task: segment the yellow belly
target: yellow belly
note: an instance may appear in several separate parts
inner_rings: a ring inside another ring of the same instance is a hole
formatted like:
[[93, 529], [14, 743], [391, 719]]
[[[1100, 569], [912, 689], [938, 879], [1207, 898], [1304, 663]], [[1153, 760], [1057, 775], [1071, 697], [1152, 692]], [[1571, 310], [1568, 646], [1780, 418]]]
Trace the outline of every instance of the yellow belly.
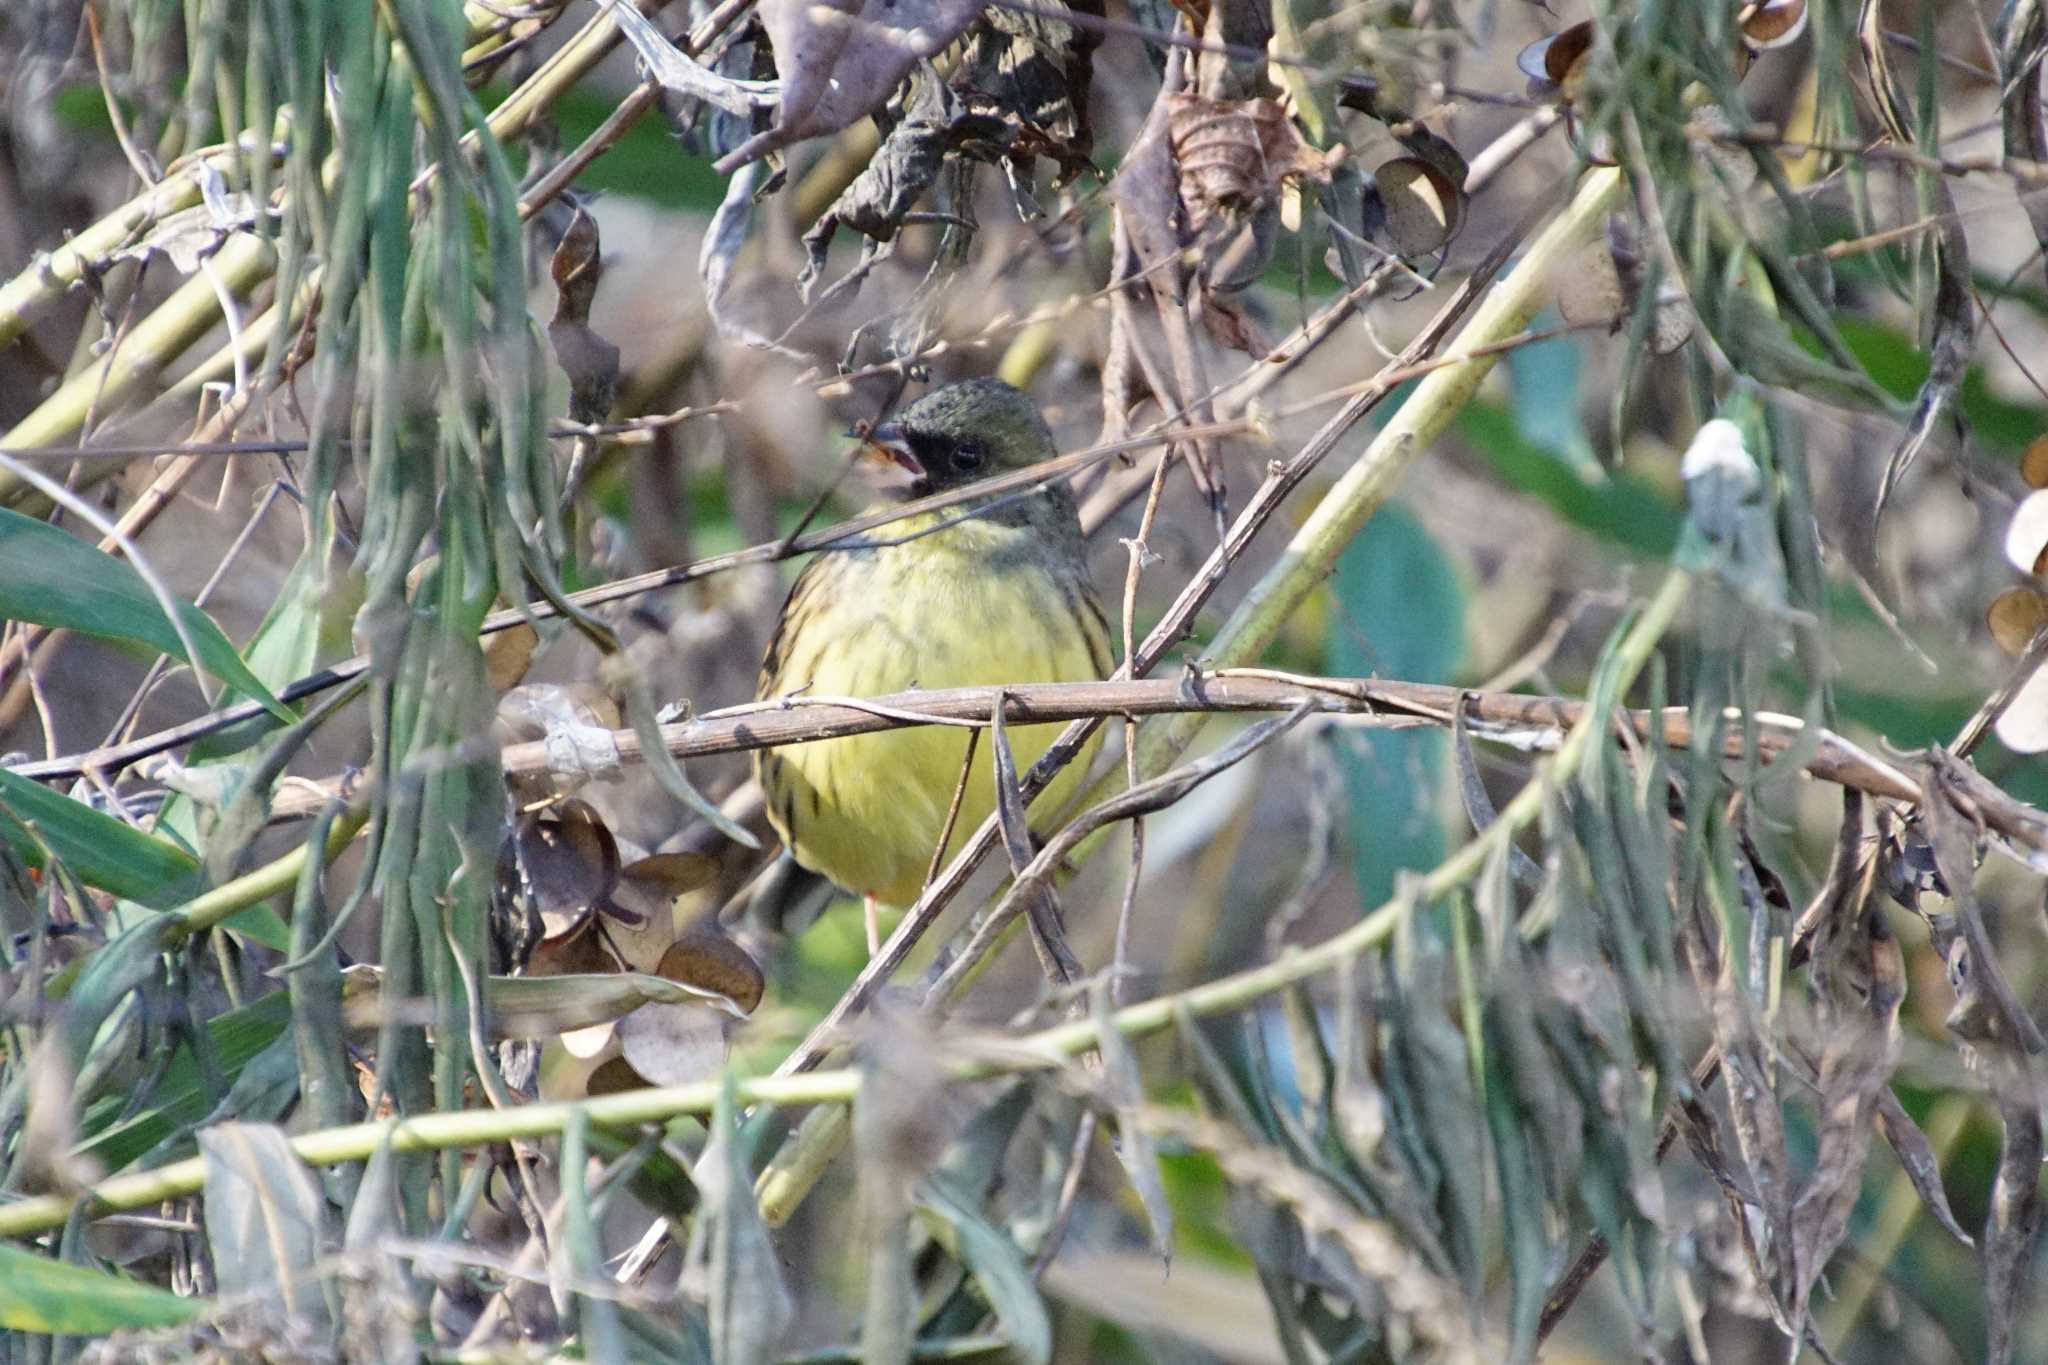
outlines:
[[[970, 522], [941, 534], [864, 556], [828, 555], [809, 567], [791, 597], [792, 628], [782, 644], [778, 670], [764, 682], [764, 696], [804, 690], [811, 694], [871, 697], [902, 690], [1099, 679], [1110, 663], [1106, 626], [1094, 604], [1053, 573], [1026, 563], [996, 574], [968, 536], [1015, 534]], [[956, 727], [926, 726], [782, 747], [757, 756], [770, 818], [799, 862], [845, 888], [899, 906], [912, 902], [921, 888], [962, 768], [968, 732]], [[948, 858], [995, 809], [990, 735], [982, 736], [947, 853]], [[1031, 807], [1040, 821], [1057, 812], [1073, 797], [1096, 749], [1093, 740]], [[1055, 725], [1009, 727], [1006, 732], [1020, 773], [1027, 771], [1064, 727]]]

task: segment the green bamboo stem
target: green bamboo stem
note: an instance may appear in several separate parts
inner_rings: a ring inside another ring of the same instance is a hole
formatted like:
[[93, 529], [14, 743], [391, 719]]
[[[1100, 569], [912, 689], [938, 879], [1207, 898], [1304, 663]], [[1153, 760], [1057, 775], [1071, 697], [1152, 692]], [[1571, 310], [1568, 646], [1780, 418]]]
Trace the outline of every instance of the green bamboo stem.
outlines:
[[[1337, 558], [1394, 490], [1404, 473], [1468, 402], [1499, 356], [1487, 348], [1523, 331], [1548, 300], [1557, 271], [1602, 230], [1607, 215], [1619, 201], [1624, 183], [1617, 168], [1600, 168], [1585, 176], [1571, 204], [1539, 234], [1512, 272], [1491, 288], [1448, 352], [1469, 357], [1428, 374], [1356, 461], [1321, 500], [1278, 559], [1230, 616], [1197, 666], [1204, 671], [1255, 663], [1296, 609], [1330, 574]], [[839, 1122], [811, 1121], [771, 1161], [757, 1188], [771, 1224], [788, 1219], [845, 1141], [843, 1114]], [[1541, 784], [1530, 782], [1485, 837], [1466, 845], [1424, 881], [1424, 895], [1441, 895], [1478, 871], [1499, 837], [1509, 837], [1540, 810]], [[1138, 771], [1147, 778], [1163, 773], [1186, 749], [1211, 716], [1187, 712], [1155, 719], [1138, 732]], [[1380, 940], [1404, 910], [1389, 904], [1355, 928], [1367, 941], [1332, 940], [1339, 961]], [[1071, 809], [1088, 809], [1113, 796], [1124, 782], [1121, 771], [1105, 774]], [[1075, 852], [1084, 861], [1108, 834], [1104, 829]], [[1567, 773], [1579, 758], [1560, 751], [1554, 766]], [[1298, 959], [1288, 958], [1264, 970], [1289, 972]], [[1165, 1014], [1147, 1025], [1164, 1026]]]
[[[1233, 611], [1197, 664], [1205, 671], [1253, 664], [1277, 636], [1283, 625], [1333, 571], [1337, 558], [1396, 489], [1402, 476], [1468, 403], [1500, 356], [1485, 349], [1521, 332], [1548, 301], [1558, 272], [1603, 229], [1606, 218], [1621, 200], [1624, 183], [1618, 168], [1596, 168], [1584, 177], [1570, 205], [1540, 233], [1511, 272], [1490, 290], [1447, 354], [1467, 358], [1426, 375], [1353, 464], [1326, 493], [1274, 563]], [[1139, 737], [1139, 770], [1148, 777], [1163, 771], [1183, 753], [1209, 717], [1191, 713], [1167, 717], [1144, 726]], [[1091, 804], [1109, 794], [1109, 787], [1101, 783], [1087, 798]]]
[[[1128, 1037], [1164, 1030], [1183, 1011], [1196, 1017], [1226, 1013], [1354, 959], [1386, 943], [1415, 904], [1445, 895], [1480, 870], [1495, 851], [1540, 814], [1546, 794], [1571, 777], [1602, 729], [1600, 716], [1588, 709], [1537, 775], [1508, 802], [1492, 825], [1398, 897], [1330, 939], [1249, 970], [1117, 1010], [1108, 1022]], [[294, 1150], [311, 1165], [366, 1159], [387, 1142], [398, 1152], [449, 1149], [558, 1134], [579, 1111], [599, 1125], [628, 1126], [711, 1112], [723, 1087], [720, 1081], [657, 1087], [583, 1101], [425, 1115], [318, 1131], [293, 1139]], [[204, 1163], [193, 1160], [105, 1180], [84, 1193], [48, 1195], [0, 1206], [0, 1237], [25, 1237], [62, 1226], [82, 1198], [100, 1213], [136, 1208], [197, 1192], [203, 1187]], [[1096, 1046], [1101, 1035], [1096, 1021], [1085, 1018], [1022, 1038], [1000, 1058], [960, 1059], [949, 1066], [951, 1080], [969, 1081], [1054, 1067]], [[1686, 602], [1691, 578], [1673, 569], [1616, 651], [1615, 695], [1627, 692]], [[786, 1106], [848, 1103], [858, 1091], [861, 1072], [850, 1068], [740, 1080], [736, 1092], [741, 1103]], [[302, 849], [193, 903], [185, 915], [195, 929], [291, 884], [305, 856]], [[334, 840], [346, 841], [338, 822]]]
[[[203, 274], [195, 274], [128, 334], [114, 351], [67, 380], [0, 440], [1, 447], [58, 445], [81, 429], [91, 411], [112, 411], [220, 321], [220, 299], [213, 283]], [[68, 244], [0, 288], [0, 348], [25, 331], [35, 313], [76, 284], [84, 272], [155, 220], [199, 201], [196, 173], [189, 169], [172, 176], [72, 239]], [[494, 135], [502, 139], [519, 132], [594, 67], [619, 39], [611, 16], [601, 13], [487, 118]], [[231, 294], [246, 295], [276, 268], [274, 248], [251, 234], [235, 234], [210, 261], [214, 274]], [[205, 367], [210, 376], [231, 365], [237, 350], [245, 357], [257, 352], [281, 320], [276, 304], [252, 321], [238, 343], [231, 340]], [[500, 17], [474, 5], [465, 11], [472, 35], [487, 33]], [[22, 493], [17, 479], [0, 471], [0, 502], [11, 502]], [[291, 301], [295, 306], [312, 297], [310, 288]]]
[[0, 287], [0, 349], [10, 345], [31, 326], [37, 316], [80, 282], [87, 269], [102, 266], [107, 257], [155, 222], [200, 202], [195, 160], [49, 252], [35, 257], [28, 267]]
[[[82, 428], [92, 411], [109, 412], [134, 393], [220, 321], [220, 301], [214, 278], [230, 293], [243, 296], [274, 269], [274, 252], [270, 244], [249, 233], [236, 233], [209, 261], [214, 280], [201, 271], [183, 282], [170, 297], [139, 322], [101, 360], [72, 376], [0, 439], [0, 447], [34, 447], [60, 444]], [[0, 501], [12, 500], [22, 492], [21, 480], [9, 473], [0, 472]]]
[[[280, 857], [193, 899], [174, 913], [184, 922], [181, 937], [204, 931], [239, 912], [295, 887], [309, 856], [307, 844], [301, 843]], [[324, 855], [329, 862], [341, 852], [368, 821], [368, 808], [359, 806], [342, 813], [331, 825]]]
[[[1494, 824], [1423, 878], [1412, 894], [1387, 902], [1350, 928], [1307, 950], [1292, 952], [1262, 966], [1118, 1010], [1108, 1022], [1131, 1037], [1166, 1029], [1181, 1011], [1200, 1017], [1228, 1012], [1346, 962], [1385, 943], [1416, 902], [1442, 896], [1478, 871], [1496, 848], [1539, 815], [1546, 792], [1569, 778], [1589, 748], [1599, 719], [1588, 710], [1542, 770], [1504, 807]], [[657, 1087], [587, 1100], [438, 1114], [345, 1126], [301, 1135], [292, 1144], [299, 1157], [314, 1166], [366, 1159], [387, 1142], [397, 1152], [454, 1149], [557, 1134], [580, 1113], [593, 1123], [619, 1127], [662, 1122], [679, 1115], [709, 1113], [720, 1097], [722, 1081]], [[0, 1206], [0, 1237], [23, 1237], [61, 1227], [83, 1198], [99, 1213], [138, 1208], [197, 1192], [204, 1186], [204, 1163], [196, 1159], [105, 1180], [82, 1195], [56, 1193]], [[1098, 1044], [1098, 1023], [1085, 1019], [1047, 1029], [1017, 1041], [1001, 1058], [964, 1059], [950, 1064], [951, 1080], [969, 1081], [1054, 1067]], [[735, 1087], [740, 1103], [788, 1106], [849, 1103], [859, 1090], [859, 1068], [740, 1080]], [[1674, 569], [1616, 653], [1616, 694], [1628, 689], [1686, 601], [1690, 576]], [[291, 855], [194, 903], [185, 914], [192, 921], [204, 901], [219, 898], [202, 912], [209, 923], [290, 883], [304, 859], [302, 848], [288, 878], [281, 867]]]

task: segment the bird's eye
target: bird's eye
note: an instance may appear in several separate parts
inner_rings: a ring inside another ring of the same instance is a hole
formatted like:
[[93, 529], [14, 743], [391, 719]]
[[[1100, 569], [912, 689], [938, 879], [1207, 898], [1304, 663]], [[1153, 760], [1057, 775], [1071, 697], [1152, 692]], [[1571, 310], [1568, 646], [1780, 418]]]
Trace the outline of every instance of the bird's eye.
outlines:
[[978, 442], [968, 441], [957, 445], [950, 460], [955, 470], [961, 472], [969, 472], [979, 469], [985, 463], [986, 457], [984, 449]]

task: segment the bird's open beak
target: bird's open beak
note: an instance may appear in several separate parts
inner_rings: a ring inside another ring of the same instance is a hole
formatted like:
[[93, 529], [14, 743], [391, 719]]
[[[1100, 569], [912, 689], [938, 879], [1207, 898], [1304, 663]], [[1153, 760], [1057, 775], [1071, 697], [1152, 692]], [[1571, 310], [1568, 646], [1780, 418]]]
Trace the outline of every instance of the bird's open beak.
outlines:
[[927, 471], [914, 452], [900, 425], [892, 422], [877, 426], [863, 437], [858, 459], [864, 477], [879, 490], [913, 493], [927, 485]]

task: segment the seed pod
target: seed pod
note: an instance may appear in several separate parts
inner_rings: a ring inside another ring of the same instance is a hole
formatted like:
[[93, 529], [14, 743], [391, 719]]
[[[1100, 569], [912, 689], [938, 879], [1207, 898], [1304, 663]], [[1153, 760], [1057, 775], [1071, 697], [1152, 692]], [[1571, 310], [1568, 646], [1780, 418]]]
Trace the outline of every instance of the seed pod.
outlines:
[[1529, 94], [1539, 98], [1557, 96], [1568, 102], [1577, 97], [1583, 85], [1594, 29], [1591, 21], [1582, 21], [1524, 47], [1517, 57], [1517, 65], [1530, 79]]
[[2020, 462], [2020, 474], [2029, 487], [2036, 489], [2048, 488], [2048, 435], [2034, 437], [2025, 449]]
[[1759, 52], [1784, 47], [1796, 41], [1805, 30], [1808, 20], [1808, 0], [1752, 0], [1738, 10], [1737, 23], [1745, 48]]
[[1987, 626], [1994, 640], [2006, 654], [2016, 656], [2025, 650], [2041, 627], [2048, 622], [2048, 597], [2029, 585], [2007, 589], [1994, 598], [1987, 610]]
[[2008, 526], [2005, 543], [2005, 551], [2009, 562], [2022, 572], [2038, 576], [2048, 574], [2048, 491], [2036, 491], [2021, 501]]
[[1467, 197], [1445, 172], [1417, 157], [1399, 157], [1384, 163], [1375, 173], [1375, 186], [1384, 210], [1385, 229], [1399, 255], [1409, 258], [1431, 254], [1445, 246], [1462, 229]]

